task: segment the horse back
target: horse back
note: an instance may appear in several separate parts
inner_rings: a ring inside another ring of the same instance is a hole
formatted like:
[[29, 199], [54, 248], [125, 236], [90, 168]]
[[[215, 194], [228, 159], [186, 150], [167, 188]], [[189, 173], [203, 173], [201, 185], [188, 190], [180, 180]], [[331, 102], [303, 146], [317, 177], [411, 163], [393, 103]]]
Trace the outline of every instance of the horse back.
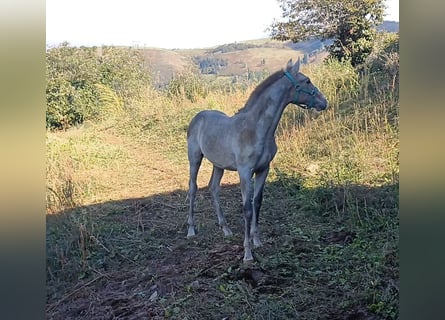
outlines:
[[217, 126], [223, 121], [229, 118], [226, 114], [220, 111], [216, 110], [203, 110], [196, 114], [192, 119], [187, 130], [187, 140], [193, 135], [197, 135], [200, 128], [207, 127], [211, 128]]

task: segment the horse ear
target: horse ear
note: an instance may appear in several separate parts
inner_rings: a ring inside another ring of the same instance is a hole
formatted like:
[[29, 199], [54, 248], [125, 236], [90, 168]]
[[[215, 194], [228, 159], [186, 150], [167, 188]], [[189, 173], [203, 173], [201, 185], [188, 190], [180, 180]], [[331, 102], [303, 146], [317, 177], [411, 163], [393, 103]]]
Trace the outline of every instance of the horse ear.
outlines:
[[297, 73], [298, 71], [299, 73], [300, 63], [300, 56], [297, 61], [293, 67], [293, 71]]
[[289, 59], [288, 64], [287, 62], [286, 70], [290, 71], [292, 69], [293, 65], [292, 59]]

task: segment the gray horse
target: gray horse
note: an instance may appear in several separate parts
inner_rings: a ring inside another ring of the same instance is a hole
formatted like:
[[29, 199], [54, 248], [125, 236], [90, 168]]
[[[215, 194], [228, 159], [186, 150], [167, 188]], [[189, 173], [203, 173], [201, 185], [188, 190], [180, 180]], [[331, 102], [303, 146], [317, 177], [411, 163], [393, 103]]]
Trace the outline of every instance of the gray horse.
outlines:
[[[225, 236], [231, 236], [232, 232], [227, 225], [226, 219], [219, 203], [220, 182], [225, 170], [238, 171], [242, 197], [245, 226], [244, 249], [244, 262], [253, 260], [252, 251], [252, 241], [255, 248], [261, 246], [258, 227], [259, 213], [262, 201], [264, 184], [269, 171], [270, 164], [276, 153], [275, 131], [286, 105], [292, 103], [307, 109], [315, 108], [318, 112], [327, 108], [327, 100], [323, 95], [311, 82], [309, 78], [299, 72], [300, 58], [294, 65], [291, 58], [284, 70], [277, 71], [260, 83], [250, 96], [245, 105], [238, 113], [230, 117], [220, 111], [208, 110], [201, 111], [192, 119], [187, 132], [188, 156], [190, 168], [189, 195], [188, 237], [195, 236], [194, 202], [197, 190], [197, 175], [204, 156], [213, 164], [213, 170], [209, 185], [216, 210], [219, 224], [222, 228]], [[251, 181], [254, 176], [254, 189], [251, 188]]]

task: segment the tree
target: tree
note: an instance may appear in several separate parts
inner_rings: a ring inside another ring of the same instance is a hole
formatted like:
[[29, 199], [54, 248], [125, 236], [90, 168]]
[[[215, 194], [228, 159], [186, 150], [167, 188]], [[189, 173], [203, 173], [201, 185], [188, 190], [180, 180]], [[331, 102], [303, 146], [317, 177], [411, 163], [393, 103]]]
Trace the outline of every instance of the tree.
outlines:
[[383, 0], [277, 0], [282, 10], [282, 20], [273, 22], [270, 29], [272, 38], [283, 41], [288, 40], [295, 42], [309, 40], [315, 38], [323, 40], [333, 40], [333, 42], [328, 48], [331, 55], [339, 60], [346, 59], [350, 59], [353, 66], [357, 66], [363, 62], [372, 49], [373, 43], [376, 33], [376, 26], [382, 23], [385, 5]]

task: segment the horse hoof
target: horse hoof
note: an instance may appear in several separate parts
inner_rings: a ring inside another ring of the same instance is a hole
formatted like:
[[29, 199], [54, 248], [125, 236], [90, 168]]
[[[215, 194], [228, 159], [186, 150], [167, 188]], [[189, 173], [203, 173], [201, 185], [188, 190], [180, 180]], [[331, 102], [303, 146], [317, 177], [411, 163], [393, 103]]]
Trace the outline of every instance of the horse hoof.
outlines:
[[250, 263], [253, 262], [253, 257], [251, 252], [247, 253], [244, 254], [243, 262], [246, 264], [246, 263]]
[[243, 264], [246, 265], [252, 265], [254, 261], [252, 257], [251, 259], [243, 259]]
[[188, 229], [187, 238], [190, 238], [196, 236], [194, 229], [195, 228], [190, 228]]
[[232, 231], [228, 228], [224, 228], [226, 229], [223, 229], [224, 235], [225, 237], [229, 237], [233, 236], [233, 235]]
[[262, 246], [262, 242], [258, 239], [255, 239], [254, 237], [253, 242], [254, 248], [258, 248]]

